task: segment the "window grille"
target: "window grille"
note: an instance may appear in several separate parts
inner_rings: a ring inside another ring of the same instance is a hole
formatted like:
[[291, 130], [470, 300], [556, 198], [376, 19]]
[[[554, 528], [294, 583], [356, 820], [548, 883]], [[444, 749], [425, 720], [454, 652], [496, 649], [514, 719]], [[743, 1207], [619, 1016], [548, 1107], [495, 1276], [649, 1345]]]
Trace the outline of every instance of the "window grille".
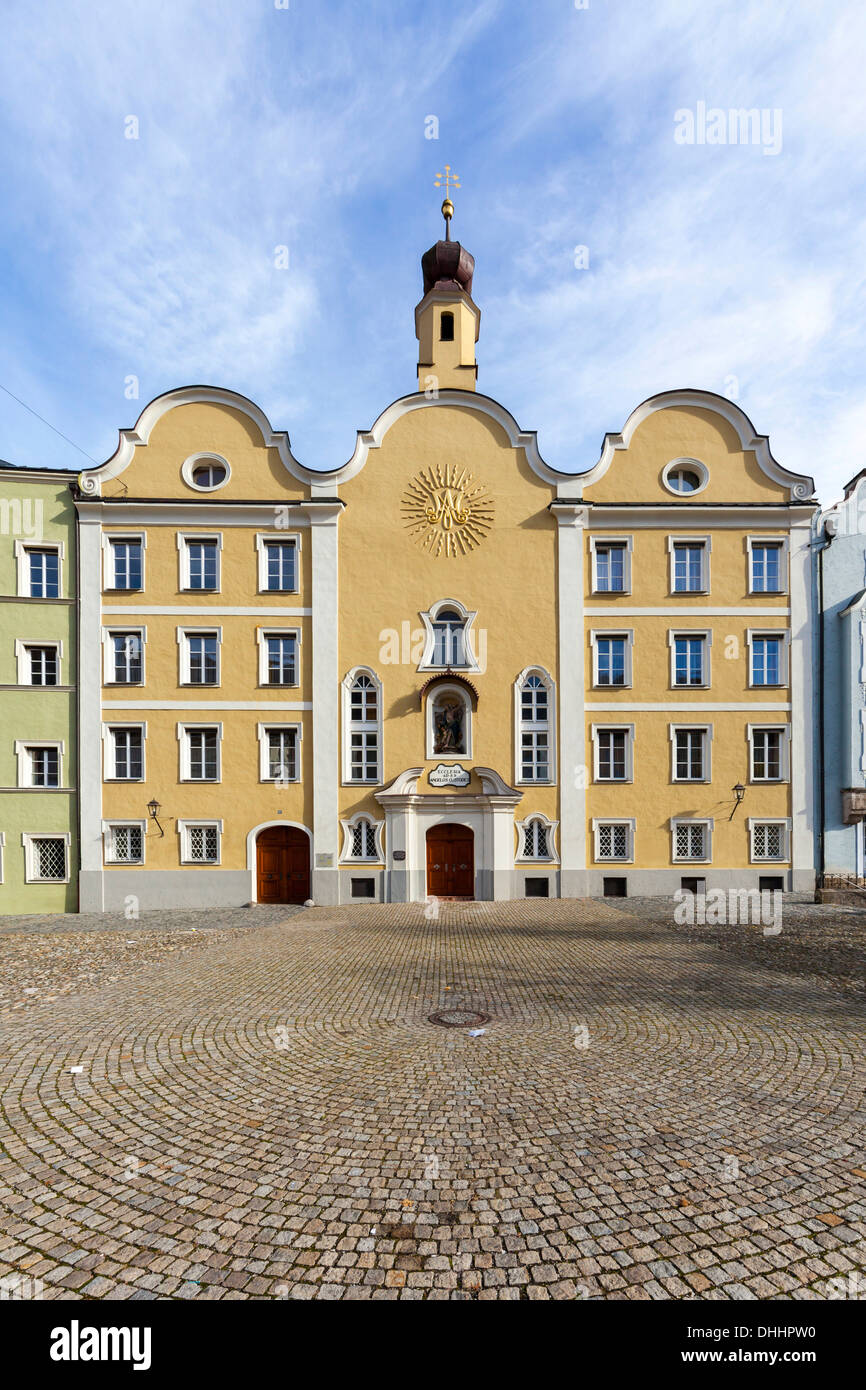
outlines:
[[377, 857], [375, 827], [369, 820], [359, 820], [351, 829], [351, 840], [350, 857], [357, 859], [373, 859]]
[[143, 855], [143, 833], [141, 827], [130, 825], [113, 827], [111, 833], [111, 857], [114, 863], [136, 863], [141, 862]]
[[626, 860], [629, 856], [629, 833], [630, 827], [624, 823], [618, 824], [604, 824], [597, 827], [598, 845], [598, 859], [603, 860]]
[[523, 826], [524, 841], [523, 846], [523, 854], [524, 858], [541, 859], [551, 858], [549, 846], [549, 831], [547, 826], [538, 819], [532, 819]]
[[61, 881], [66, 879], [66, 844], [62, 838], [35, 838], [31, 843], [32, 849], [34, 877], [42, 881]]
[[771, 822], [753, 825], [753, 857], [757, 860], [779, 860], [785, 858], [785, 825]]
[[674, 826], [674, 856], [676, 860], [687, 860], [691, 859], [702, 860], [706, 858], [706, 840], [707, 828], [704, 824], [681, 823]]
[[218, 858], [218, 831], [216, 827], [208, 826], [191, 826], [187, 828], [189, 854], [189, 859], [194, 862], [216, 862]]

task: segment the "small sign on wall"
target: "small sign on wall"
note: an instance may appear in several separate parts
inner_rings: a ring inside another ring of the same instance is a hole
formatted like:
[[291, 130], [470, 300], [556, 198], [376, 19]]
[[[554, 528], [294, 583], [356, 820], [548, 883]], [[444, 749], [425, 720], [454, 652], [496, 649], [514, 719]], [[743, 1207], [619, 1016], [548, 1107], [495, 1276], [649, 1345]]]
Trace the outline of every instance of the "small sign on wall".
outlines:
[[317, 853], [315, 856], [315, 866], [318, 868], [332, 868], [334, 865], [334, 855], [331, 853]]
[[470, 771], [464, 767], [457, 765], [450, 765], [440, 764], [429, 773], [429, 782], [431, 786], [438, 787], [450, 786], [463, 787], [469, 784], [471, 776]]
[[395, 862], [400, 862], [405, 861], [406, 857], [406, 850], [394, 850], [392, 857]]

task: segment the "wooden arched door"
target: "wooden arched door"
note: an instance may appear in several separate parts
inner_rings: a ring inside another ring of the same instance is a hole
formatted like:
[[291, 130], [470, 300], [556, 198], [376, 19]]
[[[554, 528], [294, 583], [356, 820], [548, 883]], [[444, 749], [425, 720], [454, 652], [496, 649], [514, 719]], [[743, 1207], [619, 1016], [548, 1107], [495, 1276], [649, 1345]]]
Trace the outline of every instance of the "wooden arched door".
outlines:
[[310, 845], [308, 835], [298, 827], [277, 825], [262, 829], [256, 840], [257, 862], [257, 900], [261, 903], [297, 903], [306, 901], [310, 896]]
[[428, 830], [426, 839], [427, 877], [427, 895], [442, 898], [474, 898], [474, 833], [469, 827], [455, 823], [446, 823], [433, 826]]

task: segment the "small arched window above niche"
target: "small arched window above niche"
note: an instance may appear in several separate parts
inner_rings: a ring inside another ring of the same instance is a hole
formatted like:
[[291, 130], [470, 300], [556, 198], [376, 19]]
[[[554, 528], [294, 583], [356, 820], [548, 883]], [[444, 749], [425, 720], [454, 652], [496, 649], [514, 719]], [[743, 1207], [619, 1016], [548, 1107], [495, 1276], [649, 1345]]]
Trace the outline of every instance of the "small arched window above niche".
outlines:
[[454, 325], [454, 312], [446, 311], [441, 313], [440, 324], [440, 341], [454, 341], [455, 332]]

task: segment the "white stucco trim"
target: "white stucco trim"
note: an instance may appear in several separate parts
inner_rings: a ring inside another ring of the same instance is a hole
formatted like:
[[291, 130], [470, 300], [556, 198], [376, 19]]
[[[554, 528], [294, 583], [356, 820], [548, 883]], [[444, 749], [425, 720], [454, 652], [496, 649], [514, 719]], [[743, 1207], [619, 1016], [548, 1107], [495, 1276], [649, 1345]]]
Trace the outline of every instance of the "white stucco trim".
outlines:
[[[316, 853], [311, 862], [311, 893], [315, 902], [334, 903], [339, 902], [339, 870], [340, 830], [339, 821], [340, 741], [337, 735], [340, 727], [339, 624], [339, 518], [343, 507], [324, 503], [311, 512], [312, 633], [311, 672], [314, 713], [312, 736], [313, 802], [313, 838]], [[316, 867], [320, 854], [329, 858], [330, 867]]]
[[[792, 724], [788, 722], [780, 723], [767, 722], [747, 724], [745, 733], [748, 751], [748, 780], [750, 785], [765, 786], [784, 784], [790, 780]], [[776, 778], [755, 778], [754, 773], [754, 735], [758, 732], [775, 732], [781, 734], [780, 755], [780, 776]]]
[[[557, 714], [556, 685], [550, 673], [542, 666], [535, 665], [525, 667], [516, 678], [513, 688], [514, 716], [514, 786], [555, 786], [558, 780], [557, 763], [557, 733], [558, 727]], [[549, 775], [547, 779], [524, 778], [522, 774], [522, 733], [535, 731], [548, 733], [548, 761]], [[547, 691], [548, 717], [546, 723], [537, 725], [532, 722], [524, 722], [522, 712], [522, 692], [524, 683], [531, 676], [539, 677]]]
[[[709, 482], [709, 470], [703, 462], [693, 457], [684, 456], [672, 459], [662, 470], [662, 483], [666, 490], [676, 497], [691, 499], [704, 491]], [[700, 481], [698, 487], [689, 492], [681, 492], [670, 485], [670, 473], [681, 469], [690, 471], [695, 473]]]
[[[515, 857], [515, 865], [532, 866], [556, 865], [560, 862], [556, 844], [559, 821], [550, 819], [542, 813], [536, 811], [527, 813], [524, 819], [515, 821], [516, 840]], [[523, 851], [526, 829], [533, 822], [540, 822], [547, 832], [548, 855], [544, 857], [527, 856]]]
[[[634, 864], [636, 823], [635, 819], [623, 816], [610, 816], [592, 819], [593, 853], [593, 863], [603, 865]], [[627, 854], [623, 857], [601, 856], [600, 851], [600, 840], [599, 833], [602, 827], [624, 825], [627, 829]]]
[[[298, 722], [280, 722], [272, 720], [257, 723], [257, 737], [259, 748], [259, 783], [280, 786], [301, 782], [301, 743], [303, 732], [302, 724]], [[269, 731], [293, 732], [295, 736], [295, 776], [290, 778], [271, 777], [270, 772], [269, 741]]]
[[[100, 736], [102, 752], [103, 781], [140, 786], [147, 780], [147, 723], [133, 720], [107, 721], [101, 725]], [[114, 742], [113, 735], [115, 730], [136, 729], [141, 733], [142, 757], [142, 772], [140, 778], [120, 778], [116, 776], [115, 769]], [[89, 779], [83, 776], [82, 781], [86, 785]]]
[[[708, 534], [695, 534], [675, 533], [667, 536], [667, 547], [669, 559], [669, 592], [672, 596], [681, 597], [685, 594], [709, 594], [711, 587], [711, 564], [712, 536]], [[676, 548], [683, 545], [701, 546], [702, 550], [701, 563], [701, 587], [697, 589], [676, 589], [675, 584], [675, 570]]]
[[[103, 672], [103, 684], [107, 687], [128, 686], [143, 686], [146, 682], [146, 653], [147, 631], [145, 626], [137, 626], [134, 622], [129, 624], [107, 626], [102, 628]], [[115, 637], [138, 637], [140, 647], [141, 679], [134, 682], [116, 681], [114, 677], [114, 641]]]
[[[106, 605], [101, 608], [103, 616], [120, 616], [132, 614], [134, 616], [173, 616], [222, 618], [232, 616], [248, 616], [265, 618], [276, 617], [287, 619], [312, 616], [312, 608], [273, 607], [267, 606], [245, 607], [232, 607], [216, 604], [209, 606], [185, 605], [138, 605], [132, 606]], [[760, 610], [747, 610], [752, 613]]]
[[[102, 588], [104, 593], [123, 593], [136, 594], [144, 592], [146, 581], [145, 567], [146, 561], [147, 535], [146, 531], [119, 531], [109, 527], [101, 533], [102, 562]], [[114, 542], [125, 543], [137, 542], [141, 548], [141, 587], [136, 589], [118, 589], [115, 583], [113, 546]]]
[[[51, 831], [22, 832], [21, 841], [25, 857], [25, 881], [28, 885], [32, 883], [49, 884], [66, 884], [70, 883], [71, 867], [71, 832]], [[41, 839], [61, 840], [64, 845], [64, 861], [65, 873], [63, 879], [44, 879], [35, 875], [34, 848], [34, 841]]]
[[[671, 853], [671, 863], [675, 865], [688, 864], [711, 864], [713, 856], [712, 849], [714, 826], [714, 818], [683, 814], [670, 817]], [[705, 854], [699, 857], [678, 856], [676, 852], [676, 828], [681, 825], [698, 825], [704, 827], [704, 842]]]
[[[790, 587], [788, 575], [790, 546], [788, 534], [770, 533], [768, 534], [749, 534], [746, 538], [747, 562], [747, 591], [751, 594], [787, 595]], [[778, 547], [780, 551], [780, 562], [779, 567], [781, 584], [778, 590], [757, 589], [753, 585], [753, 547], [762, 545], [770, 545]]]
[[[15, 639], [15, 653], [17, 681], [18, 685], [41, 690], [56, 688], [63, 685], [63, 673], [64, 645], [62, 639], [37, 637], [32, 639]], [[57, 679], [55, 686], [34, 685], [31, 678], [32, 670], [29, 654], [30, 648], [52, 648], [56, 651]]]
[[30, 595], [28, 555], [30, 551], [56, 551], [58, 556], [58, 598], [68, 597], [65, 571], [66, 549], [65, 541], [59, 540], [36, 540], [14, 539], [14, 553], [16, 561], [17, 585], [17, 597], [32, 599], [31, 602], [50, 601], [57, 601]]
[[[671, 689], [676, 691], [709, 688], [711, 684], [711, 652], [713, 637], [713, 629], [694, 629], [681, 627], [668, 629], [668, 640], [670, 664], [669, 675]], [[699, 639], [703, 642], [702, 665], [702, 680], [698, 683], [677, 684], [676, 679], [676, 642], [681, 639]]]
[[619, 434], [606, 433], [599, 460], [579, 478], [583, 486], [599, 481], [606, 473], [618, 451], [628, 449], [633, 435], [638, 426], [659, 410], [674, 408], [698, 408], [717, 415], [734, 428], [742, 450], [754, 453], [757, 464], [767, 477], [787, 489], [791, 500], [803, 501], [814, 496], [814, 483], [811, 478], [791, 472], [780, 465], [771, 454], [768, 436], [757, 435], [747, 415], [735, 402], [711, 392], [692, 389], [681, 389], [658, 394], [647, 399], [631, 412]]
[[[791, 862], [791, 818], [767, 816], [749, 817], [746, 822], [749, 836], [749, 854], [751, 863], [760, 864], [787, 864]], [[778, 825], [782, 827], [784, 832], [783, 855], [775, 859], [762, 858], [755, 856], [755, 828], [760, 825]]]
[[564, 897], [584, 895], [587, 864], [586, 823], [586, 787], [589, 782], [584, 711], [586, 698], [585, 685], [584, 591], [585, 536], [588, 518], [587, 507], [562, 502], [552, 509], [557, 520], [558, 690], [558, 771], [560, 822], [559, 847], [561, 866], [561, 891]]
[[32, 767], [31, 750], [54, 749], [58, 755], [58, 782], [56, 787], [45, 787], [40, 789], [48, 792], [60, 790], [66, 786], [64, 775], [65, 741], [34, 737], [14, 741], [14, 750], [17, 761], [17, 788], [33, 788], [37, 785], [32, 781]]
[[[196, 532], [177, 531], [176, 542], [179, 558], [178, 586], [181, 591], [196, 594], [200, 593], [219, 594], [221, 590], [223, 537], [220, 531]], [[216, 584], [213, 589], [191, 588], [191, 574], [189, 546], [194, 543], [208, 543], [215, 544], [217, 548], [216, 563]]]
[[815, 729], [814, 718], [816, 667], [813, 601], [813, 565], [811, 516], [792, 528], [790, 535], [790, 587], [791, 619], [788, 664], [792, 700], [790, 780], [793, 815], [790, 852], [792, 857], [793, 883], [795, 890], [809, 891], [814, 884], [815, 864], [815, 825], [821, 813], [815, 775]]
[[[300, 589], [300, 573], [301, 533], [275, 529], [267, 532], [257, 532], [255, 536], [257, 560], [258, 592], [263, 594], [290, 593], [298, 593]], [[268, 587], [267, 560], [267, 544], [286, 544], [294, 547], [294, 585], [291, 589], [281, 590], [273, 590]]]
[[[102, 822], [104, 849], [104, 863], [113, 865], [117, 864], [134, 866], [139, 867], [144, 866], [146, 858], [146, 833], [147, 821], [140, 818], [118, 818]], [[115, 830], [132, 827], [140, 830], [141, 834], [142, 854], [140, 860], [119, 860], [115, 857], [114, 842]]]
[[144, 407], [134, 427], [119, 431], [118, 446], [113, 455], [100, 467], [82, 472], [79, 481], [82, 491], [89, 496], [100, 496], [105, 482], [120, 475], [129, 465], [138, 446], [148, 444], [153, 428], [167, 411], [183, 405], [198, 403], [222, 405], [242, 413], [256, 425], [265, 447], [275, 449], [284, 468], [301, 483], [310, 482], [310, 472], [295, 459], [291, 452], [288, 433], [274, 430], [263, 411], [251, 400], [233, 391], [205, 385], [192, 385], [172, 390], [156, 398]]
[[454, 610], [463, 621], [463, 633], [465, 664], [451, 667], [452, 671], [467, 672], [477, 672], [481, 671], [475, 647], [473, 627], [478, 611], [469, 610], [456, 599], [439, 599], [429, 609], [419, 614], [424, 625], [425, 639], [421, 660], [417, 668], [418, 672], [428, 672], [445, 671], [448, 667], [433, 663], [435, 643], [435, 633], [433, 624], [437, 621], [441, 613]]
[[[786, 606], [718, 607], [695, 603], [691, 606], [639, 607], [616, 605], [605, 606], [587, 605], [585, 612], [588, 617], [604, 616], [610, 618], [640, 616], [687, 617], [698, 619], [706, 617], [788, 617], [791, 610]], [[140, 608], [141, 612], [148, 611]]]
[[[673, 723], [669, 724], [669, 738], [671, 754], [670, 774], [672, 783], [696, 785], [712, 782], [712, 758], [713, 724], [690, 723], [685, 724]], [[680, 732], [699, 732], [702, 736], [702, 778], [678, 778], [676, 766], [676, 735]]]
[[[376, 818], [365, 812], [359, 812], [349, 818], [340, 821], [343, 836], [340, 863], [355, 866], [368, 867], [374, 865], [382, 865], [385, 861], [383, 838], [386, 820]], [[357, 857], [351, 855], [353, 829], [362, 821], [369, 823], [375, 833], [375, 853], [373, 857]]]
[[[451, 761], [462, 762], [471, 761], [473, 755], [474, 733], [474, 716], [472, 696], [465, 686], [444, 677], [433, 684], [424, 696], [425, 705], [426, 757], [428, 761], [444, 758]], [[458, 698], [463, 705], [464, 715], [464, 734], [465, 750], [461, 753], [451, 750], [437, 752], [435, 748], [434, 709], [436, 703], [443, 694], [453, 695]]]
[[[176, 830], [179, 837], [179, 856], [181, 864], [191, 866], [211, 867], [220, 865], [224, 824], [222, 819], [195, 817], [190, 817], [176, 820]], [[201, 860], [190, 858], [190, 831], [195, 828], [217, 829], [217, 853], [215, 859]]]
[[[589, 535], [591, 562], [591, 593], [622, 594], [632, 594], [632, 576], [633, 534], [617, 534], [600, 531]], [[623, 566], [623, 589], [600, 589], [598, 579], [597, 551], [599, 546], [603, 547], [609, 545], [620, 545], [624, 547]], [[610, 612], [610, 609], [599, 609], [598, 611]], [[587, 608], [587, 612], [594, 611]]]
[[[634, 723], [610, 722], [608, 723], [591, 725], [591, 734], [593, 749], [593, 782], [602, 785], [626, 785], [634, 782], [634, 761], [635, 727]], [[626, 733], [625, 778], [600, 778], [599, 773], [599, 746], [598, 735], [603, 732]]]
[[[179, 663], [178, 678], [179, 685], [196, 690], [211, 690], [219, 687], [222, 683], [222, 653], [223, 631], [221, 626], [177, 626], [176, 631]], [[217, 644], [216, 662], [217, 666], [217, 678], [215, 682], [201, 683], [193, 683], [191, 679], [191, 660], [190, 637], [215, 637]]]
[[[261, 688], [276, 689], [295, 689], [300, 686], [301, 630], [294, 627], [269, 626], [256, 628], [256, 638], [258, 653], [258, 683]], [[290, 682], [273, 683], [268, 680], [268, 639], [285, 639], [290, 638], [295, 641], [294, 664], [294, 680]]]
[[[199, 494], [209, 494], [218, 492], [228, 484], [231, 478], [232, 470], [229, 462], [222, 454], [206, 451], [192, 454], [181, 464], [181, 475], [184, 482], [191, 490]], [[221, 482], [212, 487], [203, 487], [196, 483], [193, 476], [196, 465], [203, 464], [217, 464], [225, 469], [225, 477]]]
[[[747, 628], [746, 638], [747, 652], [747, 683], [749, 688], [757, 690], [788, 688], [791, 683], [791, 642], [792, 634], [789, 628], [762, 628]], [[772, 685], [753, 681], [753, 644], [756, 639], [774, 639], [780, 639], [779, 681]], [[807, 626], [810, 621], [807, 614]]]
[[[176, 726], [176, 735], [179, 747], [179, 781], [192, 784], [215, 785], [221, 782], [222, 764], [222, 745], [224, 729], [222, 722], [214, 723], [192, 718], [188, 721], [178, 722]], [[216, 750], [216, 778], [192, 778], [191, 773], [191, 745], [189, 736], [192, 731], [215, 733], [217, 737]]]
[[79, 510], [78, 543], [79, 587], [78, 679], [79, 683], [78, 752], [80, 769], [91, 769], [91, 775], [79, 777], [80, 852], [79, 899], [80, 910], [102, 912], [105, 906], [102, 829], [103, 778], [95, 774], [103, 766], [103, 731], [101, 701], [102, 656], [101, 633], [101, 583], [102, 535], [99, 517], [84, 517]]
[[[597, 689], [627, 689], [633, 686], [633, 664], [634, 630], [613, 626], [589, 630], [592, 658], [592, 688]], [[625, 642], [624, 661], [624, 684], [615, 686], [610, 682], [602, 684], [599, 679], [598, 644], [599, 639], [619, 639]]]

